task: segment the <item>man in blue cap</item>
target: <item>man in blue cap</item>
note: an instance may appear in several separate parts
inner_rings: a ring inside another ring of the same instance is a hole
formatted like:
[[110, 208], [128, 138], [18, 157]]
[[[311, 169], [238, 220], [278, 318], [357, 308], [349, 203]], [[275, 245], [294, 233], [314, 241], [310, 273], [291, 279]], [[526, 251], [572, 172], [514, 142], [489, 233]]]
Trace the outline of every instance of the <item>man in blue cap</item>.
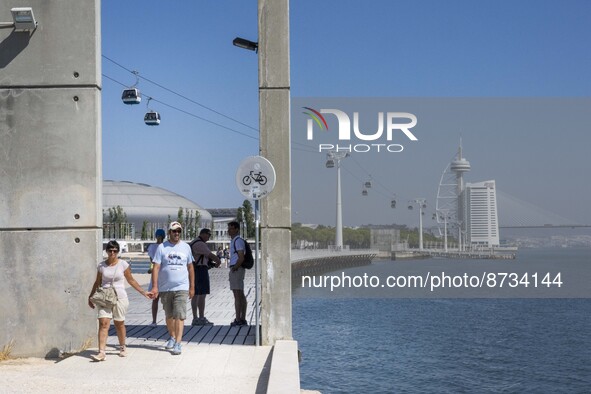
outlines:
[[[150, 268], [148, 271], [149, 274], [151, 274], [153, 269], [154, 264], [153, 260], [154, 256], [159, 244], [163, 242], [166, 235], [164, 229], [157, 229], [155, 233], [155, 237], [157, 241], [157, 243], [149, 245], [148, 249], [148, 253], [150, 261]], [[157, 320], [158, 304], [159, 296], [154, 298], [152, 302], [152, 314], [153, 320], [151, 324], [152, 328], [157, 326]], [[148, 291], [152, 291], [152, 282], [151, 279], [149, 284]]]

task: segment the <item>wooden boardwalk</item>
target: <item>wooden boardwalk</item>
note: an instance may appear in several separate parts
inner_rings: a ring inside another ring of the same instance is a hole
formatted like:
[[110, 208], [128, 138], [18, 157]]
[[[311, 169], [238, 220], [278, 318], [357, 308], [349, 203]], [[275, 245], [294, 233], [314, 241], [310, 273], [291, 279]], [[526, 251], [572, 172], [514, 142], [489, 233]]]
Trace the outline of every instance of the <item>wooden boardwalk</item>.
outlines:
[[[214, 268], [209, 271], [211, 292], [206, 299], [205, 315], [215, 325], [203, 326], [191, 326], [192, 316], [190, 301], [187, 302], [187, 316], [183, 338], [183, 344], [216, 345], [255, 345], [255, 302], [254, 269], [246, 270], [245, 281], [245, 292], [248, 303], [247, 316], [248, 326], [236, 327], [230, 327], [230, 322], [235, 318], [234, 302], [233, 295], [229, 287], [227, 268]], [[163, 347], [169, 336], [165, 324], [164, 312], [160, 302], [158, 312], [157, 327], [150, 327], [152, 321], [151, 310], [152, 301], [144, 298], [132, 288], [127, 288], [130, 304], [126, 318], [127, 340], [127, 346], [138, 346]], [[144, 289], [148, 288], [149, 274], [134, 274], [134, 278], [141, 284]], [[108, 346], [116, 346], [118, 342], [113, 324], [109, 331]]]

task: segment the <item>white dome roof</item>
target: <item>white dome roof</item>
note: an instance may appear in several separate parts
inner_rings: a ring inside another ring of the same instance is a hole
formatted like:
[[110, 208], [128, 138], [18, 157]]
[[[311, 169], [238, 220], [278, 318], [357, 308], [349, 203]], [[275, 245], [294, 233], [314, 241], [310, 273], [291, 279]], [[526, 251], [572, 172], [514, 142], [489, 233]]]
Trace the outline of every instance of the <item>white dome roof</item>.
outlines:
[[121, 181], [103, 180], [103, 209], [106, 213], [109, 208], [120, 206], [127, 216], [128, 222], [135, 224], [136, 228], [140, 229], [144, 221], [155, 223], [167, 223], [169, 219], [176, 220], [178, 215], [179, 208], [199, 211], [202, 225], [209, 225], [212, 221], [212, 217], [209, 212], [197, 204], [180, 195], [158, 187], [140, 183], [135, 183], [128, 181]]

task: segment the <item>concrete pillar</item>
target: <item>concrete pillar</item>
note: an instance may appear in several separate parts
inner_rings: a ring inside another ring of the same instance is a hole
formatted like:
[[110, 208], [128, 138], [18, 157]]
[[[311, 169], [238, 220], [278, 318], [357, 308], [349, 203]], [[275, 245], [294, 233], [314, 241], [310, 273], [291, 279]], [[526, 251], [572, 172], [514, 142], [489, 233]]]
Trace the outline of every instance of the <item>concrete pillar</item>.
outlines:
[[276, 340], [292, 339], [291, 270], [290, 254], [291, 250], [291, 182], [290, 159], [290, 88], [289, 65], [289, 0], [258, 0], [259, 61], [260, 153], [272, 163], [276, 171], [276, 185], [273, 192], [261, 202], [262, 273], [261, 322], [262, 326], [261, 341], [262, 345], [273, 345]]
[[101, 187], [100, 0], [62, 1], [30, 0], [3, 0], [0, 4], [0, 22], [11, 22], [11, 7], [31, 6], [38, 23], [37, 29], [31, 32], [18, 32], [11, 28], [0, 28], [0, 284], [0, 348], [13, 342], [12, 356], [51, 356], [79, 350], [96, 339], [96, 313], [87, 306], [87, 298], [96, 274], [96, 265], [100, 255], [102, 238]]

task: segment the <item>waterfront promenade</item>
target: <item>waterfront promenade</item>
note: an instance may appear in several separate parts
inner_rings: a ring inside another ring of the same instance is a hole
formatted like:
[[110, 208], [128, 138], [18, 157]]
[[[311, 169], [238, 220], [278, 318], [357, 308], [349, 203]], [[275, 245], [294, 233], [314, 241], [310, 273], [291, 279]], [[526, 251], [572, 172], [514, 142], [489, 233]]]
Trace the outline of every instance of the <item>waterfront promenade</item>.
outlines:
[[[163, 348], [168, 336], [164, 323], [164, 312], [159, 304], [157, 327], [151, 327], [151, 300], [145, 299], [132, 289], [128, 290], [130, 307], [126, 318], [128, 357], [119, 358], [115, 347], [118, 343], [113, 325], [111, 326], [107, 343], [107, 361], [94, 363], [89, 357], [98, 350], [94, 346], [57, 361], [32, 358], [11, 360], [0, 362], [0, 393], [88, 393], [121, 392], [164, 393], [185, 390], [211, 393], [300, 393], [299, 372], [297, 357], [297, 341], [276, 341], [275, 346], [255, 346], [255, 311], [254, 269], [246, 271], [245, 288], [248, 304], [247, 319], [250, 325], [242, 327], [229, 327], [234, 315], [233, 297], [229, 288], [227, 268], [210, 269], [212, 295], [207, 296], [206, 315], [214, 326], [189, 326], [193, 315], [187, 302], [187, 317], [183, 339], [183, 350], [181, 355], [175, 356]], [[356, 255], [366, 264], [376, 254], [372, 251], [349, 251], [333, 252], [325, 250], [294, 252], [291, 259], [295, 269], [298, 264], [314, 264], [321, 265], [336, 258], [350, 263]], [[146, 271], [148, 266], [144, 252], [121, 256], [127, 260], [132, 260], [132, 271], [136, 280], [146, 289], [150, 278]], [[89, 338], [95, 346], [97, 338]]]
[[[212, 294], [207, 298], [206, 315], [215, 325], [198, 327], [185, 326], [182, 355], [175, 356], [163, 348], [168, 336], [164, 323], [164, 312], [159, 304], [158, 327], [151, 327], [151, 301], [142, 297], [133, 289], [129, 289], [130, 307], [126, 320], [128, 357], [118, 358], [115, 346], [118, 342], [112, 325], [107, 343], [107, 361], [94, 363], [89, 357], [97, 351], [93, 347], [59, 361], [38, 359], [16, 359], [0, 363], [0, 393], [99, 393], [122, 392], [163, 393], [172, 392], [235, 393], [300, 392], [297, 364], [297, 349], [294, 341], [280, 341], [274, 346], [255, 346], [254, 309], [254, 270], [246, 271], [245, 290], [249, 304], [248, 313], [249, 327], [229, 327], [234, 315], [233, 298], [228, 286], [227, 269], [211, 269], [211, 282]], [[148, 284], [149, 274], [134, 274], [135, 279], [146, 289]], [[189, 302], [186, 324], [192, 322]]]

